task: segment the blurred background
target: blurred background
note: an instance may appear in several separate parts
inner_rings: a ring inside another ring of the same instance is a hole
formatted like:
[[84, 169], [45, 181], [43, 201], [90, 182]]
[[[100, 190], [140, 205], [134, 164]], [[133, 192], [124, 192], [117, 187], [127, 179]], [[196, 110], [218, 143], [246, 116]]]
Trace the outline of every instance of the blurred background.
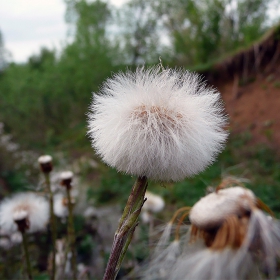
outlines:
[[[49, 154], [53, 156], [57, 172], [67, 169], [73, 170], [78, 182], [79, 198], [76, 209], [76, 225], [79, 263], [97, 270], [91, 273], [93, 279], [100, 279], [110, 248], [119, 213], [125, 203], [134, 179], [107, 167], [96, 157], [87, 136], [86, 116], [93, 92], [97, 92], [105, 79], [117, 72], [135, 68], [143, 63], [147, 66], [159, 63], [160, 56], [164, 67], [180, 67], [200, 73], [205, 80], [220, 91], [230, 118], [230, 138], [226, 148], [214, 164], [203, 173], [179, 183], [169, 184], [150, 182], [149, 189], [163, 197], [166, 203], [165, 209], [156, 216], [156, 223], [166, 223], [171, 217], [173, 212], [180, 207], [193, 205], [205, 192], [207, 188], [217, 186], [223, 178], [230, 176], [239, 179], [250, 188], [280, 217], [280, 69], [280, 4], [278, 0], [115, 0], [108, 1], [60, 0], [38, 1], [0, 0], [0, 200], [14, 192], [37, 189], [40, 181], [37, 159], [41, 154]], [[147, 230], [144, 225], [135, 236], [136, 240], [120, 273], [124, 275], [144, 259], [147, 255], [139, 241], [147, 242]], [[39, 261], [35, 263], [38, 279], [47, 279], [46, 255], [37, 252]], [[0, 267], [3, 279], [16, 279], [12, 272]], [[34, 243], [45, 244], [46, 240], [35, 236]], [[14, 259], [10, 259], [13, 266], [17, 263]]]

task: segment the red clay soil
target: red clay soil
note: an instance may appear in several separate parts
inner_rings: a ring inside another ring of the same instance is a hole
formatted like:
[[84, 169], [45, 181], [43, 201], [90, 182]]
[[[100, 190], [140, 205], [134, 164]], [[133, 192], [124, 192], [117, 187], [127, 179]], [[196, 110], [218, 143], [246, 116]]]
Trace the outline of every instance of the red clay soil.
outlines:
[[225, 103], [227, 113], [229, 114], [230, 120], [230, 129], [232, 133], [246, 133], [251, 139], [249, 143], [253, 145], [258, 144], [265, 144], [271, 146], [279, 151], [280, 143], [280, 68], [277, 63], [272, 71], [264, 77], [257, 75], [260, 77], [255, 77], [255, 80], [242, 86], [239, 83], [238, 78], [216, 83], [216, 86], [219, 90]]

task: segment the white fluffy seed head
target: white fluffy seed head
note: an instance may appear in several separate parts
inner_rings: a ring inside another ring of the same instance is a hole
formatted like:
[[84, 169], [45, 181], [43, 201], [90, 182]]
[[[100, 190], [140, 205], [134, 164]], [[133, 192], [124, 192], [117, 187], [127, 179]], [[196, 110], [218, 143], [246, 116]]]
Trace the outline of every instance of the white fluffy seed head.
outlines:
[[100, 94], [96, 94], [90, 107], [89, 120], [89, 133], [91, 137], [93, 146], [104, 162], [120, 171], [133, 175], [144, 176], [154, 180], [165, 181], [177, 181], [196, 174], [203, 170], [212, 162], [223, 147], [227, 137], [227, 132], [223, 129], [227, 123], [219, 93], [214, 88], [207, 88], [198, 75], [185, 71], [167, 69], [162, 72], [159, 66], [147, 69], [138, 68], [135, 73], [131, 72], [117, 74], [112, 78], [107, 80], [101, 90]]
[[44, 156], [40, 156], [38, 159], [38, 162], [41, 164], [51, 163], [52, 161], [52, 157], [49, 155], [42, 155]]
[[155, 213], [162, 211], [165, 205], [165, 203], [162, 197], [158, 195], [152, 193], [148, 191], [147, 191], [145, 195], [145, 196], [147, 199], [144, 204], [142, 208], [143, 210], [148, 211]]
[[192, 208], [189, 216], [191, 223], [197, 227], [197, 228], [207, 230], [213, 228], [219, 227], [229, 215], [242, 215], [245, 211], [250, 211], [252, 207], [255, 203], [256, 198], [252, 191], [238, 186], [225, 189], [222, 189], [216, 192], [211, 193], [208, 195], [200, 199]]
[[49, 217], [49, 207], [48, 203], [44, 198], [33, 193], [21, 193], [15, 195], [11, 198], [5, 199], [0, 205], [0, 226], [5, 232], [12, 233], [17, 231], [17, 226], [15, 220], [26, 218], [28, 219], [30, 226], [27, 232], [32, 232], [39, 231], [44, 229], [48, 221]]

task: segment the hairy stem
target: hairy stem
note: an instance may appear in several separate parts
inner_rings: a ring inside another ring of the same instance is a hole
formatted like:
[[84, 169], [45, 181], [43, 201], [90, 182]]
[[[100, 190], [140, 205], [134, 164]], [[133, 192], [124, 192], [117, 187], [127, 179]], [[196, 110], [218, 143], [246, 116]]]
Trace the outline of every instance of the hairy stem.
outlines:
[[46, 184], [49, 195], [50, 213], [50, 223], [52, 240], [53, 252], [52, 265], [51, 280], [55, 280], [56, 270], [56, 264], [55, 260], [56, 256], [56, 219], [54, 213], [54, 205], [53, 194], [51, 189], [50, 178], [50, 174], [48, 173], [44, 173], [45, 175]]
[[76, 257], [75, 238], [76, 240], [75, 233], [73, 219], [73, 205], [70, 192], [70, 187], [67, 187], [66, 190], [67, 190], [68, 210], [68, 224], [67, 226], [68, 240], [72, 255], [71, 258], [71, 264], [72, 268], [73, 278], [75, 280], [77, 279], [77, 272]]
[[133, 187], [131, 192], [119, 223], [118, 228], [115, 234], [113, 243], [109, 259], [106, 270], [104, 275], [103, 280], [114, 280], [116, 277], [121, 265], [123, 259], [132, 238], [135, 229], [138, 223], [138, 218], [140, 214], [143, 205], [145, 201], [145, 194], [147, 187], [147, 177], [138, 177]]
[[26, 262], [26, 266], [28, 278], [30, 280], [32, 280], [32, 272], [31, 267], [29, 254], [28, 247], [27, 237], [25, 232], [23, 231], [22, 230], [22, 234], [23, 242], [22, 240], [23, 249], [25, 257]]

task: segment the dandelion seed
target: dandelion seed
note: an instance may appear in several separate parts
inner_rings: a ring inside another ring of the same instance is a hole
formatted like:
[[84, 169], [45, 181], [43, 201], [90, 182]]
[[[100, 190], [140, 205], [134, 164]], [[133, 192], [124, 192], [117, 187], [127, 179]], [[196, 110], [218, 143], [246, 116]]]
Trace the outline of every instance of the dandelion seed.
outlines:
[[44, 198], [32, 193], [21, 193], [13, 196], [13, 197], [6, 199], [1, 203], [0, 208], [0, 226], [5, 232], [12, 233], [18, 230], [17, 223], [23, 222], [22, 226], [26, 227], [26, 232], [34, 232], [39, 231], [45, 229], [47, 223], [49, 218], [49, 207], [47, 202]]
[[227, 137], [227, 132], [223, 129], [227, 122], [219, 94], [214, 88], [207, 88], [198, 75], [189, 72], [169, 69], [161, 71], [160, 66], [147, 69], [138, 68], [135, 73], [130, 72], [118, 74], [106, 81], [99, 95], [95, 95], [89, 116], [89, 133], [92, 139], [92, 144], [105, 163], [125, 173], [162, 181], [178, 181], [202, 171], [211, 163], [223, 147]]

